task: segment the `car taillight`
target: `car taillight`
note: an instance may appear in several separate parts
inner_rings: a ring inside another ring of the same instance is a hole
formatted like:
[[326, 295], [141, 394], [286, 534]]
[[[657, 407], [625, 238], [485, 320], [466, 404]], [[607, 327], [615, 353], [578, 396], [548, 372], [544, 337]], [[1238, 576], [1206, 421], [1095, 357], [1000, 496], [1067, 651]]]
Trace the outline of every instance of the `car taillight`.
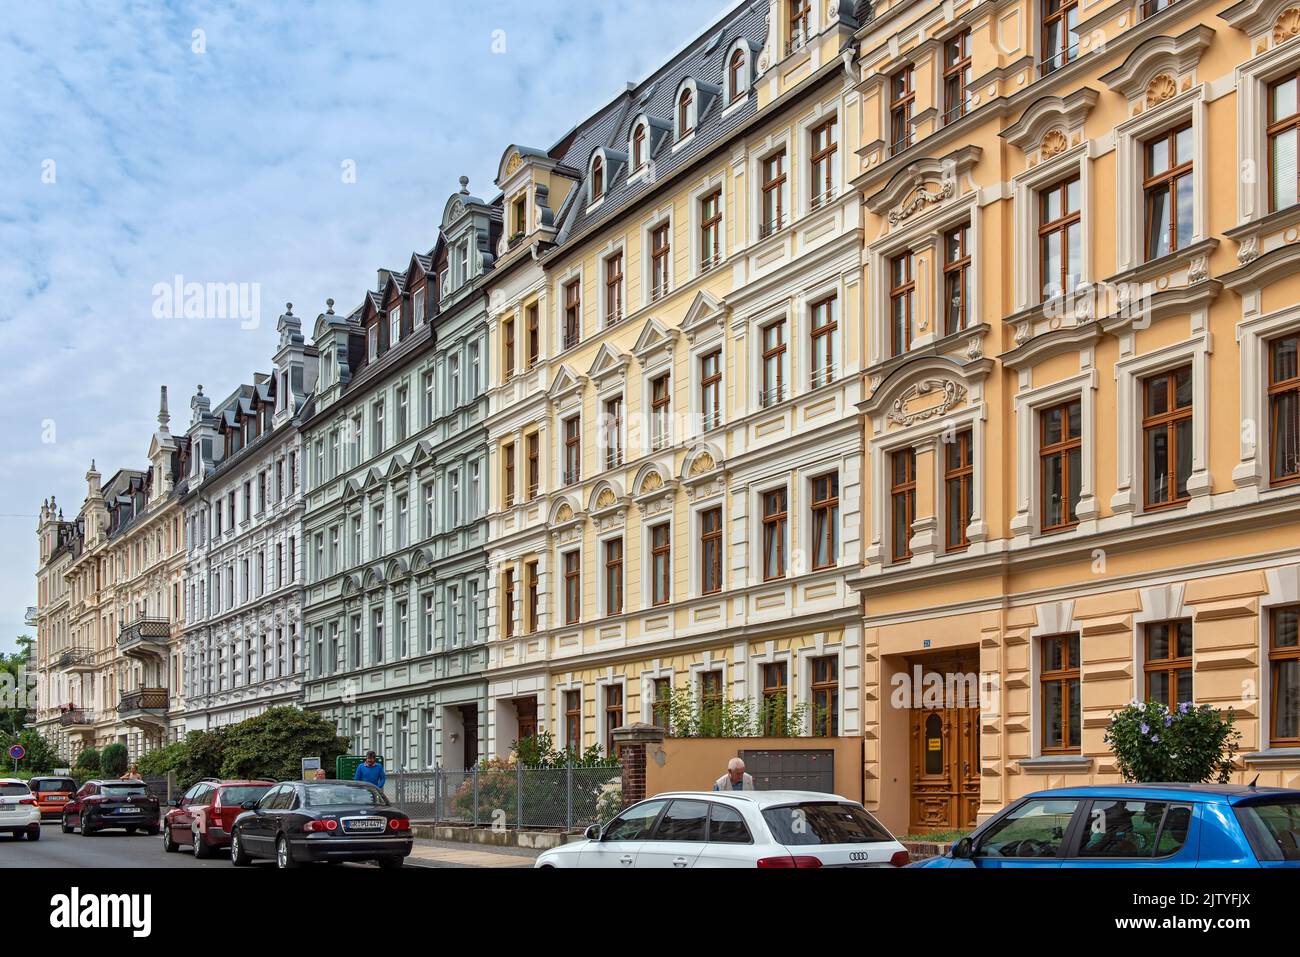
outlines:
[[395, 830], [408, 830], [410, 825], [409, 819], [403, 818], [395, 818], [389, 820], [389, 828]]
[[910, 856], [908, 850], [901, 850], [894, 853], [891, 857], [889, 862], [892, 866], [899, 867], [906, 867], [910, 862]]
[[36, 798], [21, 798], [18, 803], [21, 805], [36, 805], [37, 803]]
[[757, 861], [757, 867], [762, 868], [819, 868], [823, 865], [819, 858], [811, 856], [788, 856], [762, 858]]
[[323, 832], [336, 830], [339, 823], [335, 820], [313, 820], [305, 823], [303, 826], [303, 832]]

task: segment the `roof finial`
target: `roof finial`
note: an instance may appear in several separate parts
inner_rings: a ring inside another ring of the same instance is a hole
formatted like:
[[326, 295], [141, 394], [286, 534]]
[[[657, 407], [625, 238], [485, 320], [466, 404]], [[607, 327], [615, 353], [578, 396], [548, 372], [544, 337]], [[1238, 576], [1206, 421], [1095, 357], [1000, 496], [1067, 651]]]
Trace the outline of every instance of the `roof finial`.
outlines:
[[203, 386], [200, 384], [198, 384], [197, 389], [197, 394], [201, 396], [203, 395]]
[[293, 305], [290, 301], [286, 305], [286, 315], [292, 315], [292, 311]]
[[326, 299], [327, 307], [327, 314], [334, 314], [334, 309], [333, 309], [335, 301], [331, 298]]
[[162, 430], [165, 431], [170, 420], [167, 404], [167, 385], [160, 386], [160, 407], [158, 417], [158, 422]]
[[469, 195], [468, 186], [469, 180], [468, 176], [463, 175], [459, 177], [459, 182], [461, 186], [461, 190], [460, 191], [462, 195]]

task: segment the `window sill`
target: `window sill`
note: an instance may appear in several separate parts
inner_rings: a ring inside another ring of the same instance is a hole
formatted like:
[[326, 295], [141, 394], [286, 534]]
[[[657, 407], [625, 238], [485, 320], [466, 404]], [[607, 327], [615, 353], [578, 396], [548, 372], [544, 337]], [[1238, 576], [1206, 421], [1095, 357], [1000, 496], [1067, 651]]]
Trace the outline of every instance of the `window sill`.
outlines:
[[1015, 763], [1024, 770], [1035, 773], [1042, 773], [1061, 772], [1070, 773], [1087, 772], [1092, 770], [1093, 757], [1079, 755], [1049, 755], [1019, 760]]
[[1273, 747], [1241, 755], [1242, 760], [1248, 767], [1277, 768], [1300, 768], [1300, 747]]

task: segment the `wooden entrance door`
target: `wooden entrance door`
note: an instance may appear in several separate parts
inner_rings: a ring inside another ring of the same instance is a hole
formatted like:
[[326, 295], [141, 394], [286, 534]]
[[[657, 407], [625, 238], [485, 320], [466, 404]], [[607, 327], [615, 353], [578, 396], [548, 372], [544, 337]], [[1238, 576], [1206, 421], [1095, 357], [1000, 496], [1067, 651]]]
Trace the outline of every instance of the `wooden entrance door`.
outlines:
[[518, 725], [517, 739], [520, 740], [536, 736], [538, 728], [537, 717], [537, 701], [536, 697], [515, 699]]
[[[910, 831], [917, 832], [974, 828], [980, 797], [979, 774], [979, 707], [940, 706], [913, 708], [910, 713]], [[947, 667], [928, 665], [927, 670], [946, 671]]]

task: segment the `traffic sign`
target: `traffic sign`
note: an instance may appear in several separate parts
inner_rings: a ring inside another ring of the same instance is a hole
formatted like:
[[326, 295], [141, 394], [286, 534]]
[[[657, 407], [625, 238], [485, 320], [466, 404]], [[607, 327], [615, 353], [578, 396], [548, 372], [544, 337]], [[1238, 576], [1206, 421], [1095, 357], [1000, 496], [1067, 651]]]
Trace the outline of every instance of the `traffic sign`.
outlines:
[[16, 762], [21, 760], [25, 755], [25, 748], [20, 744], [13, 744], [8, 750], [8, 756]]

